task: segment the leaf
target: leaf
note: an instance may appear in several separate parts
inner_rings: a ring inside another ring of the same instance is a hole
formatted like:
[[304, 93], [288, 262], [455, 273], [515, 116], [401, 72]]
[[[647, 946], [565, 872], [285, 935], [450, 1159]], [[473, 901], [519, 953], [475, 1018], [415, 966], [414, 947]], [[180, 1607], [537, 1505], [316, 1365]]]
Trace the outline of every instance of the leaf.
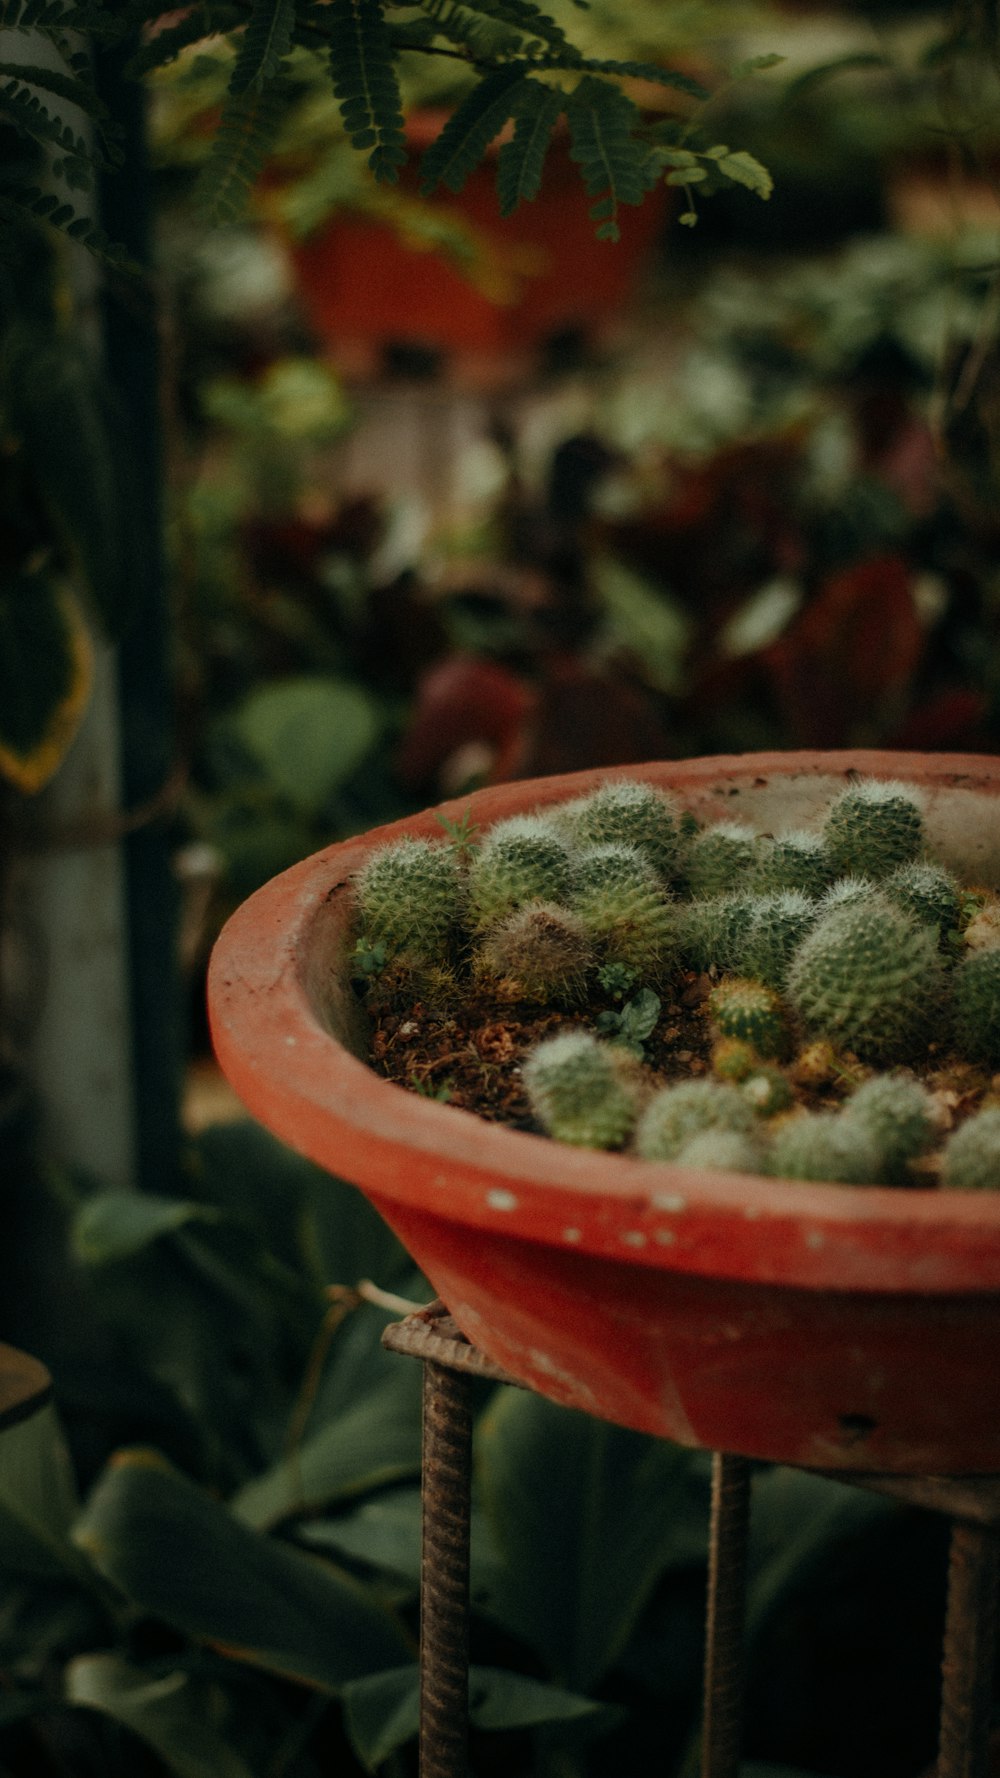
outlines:
[[175, 1778], [255, 1778], [252, 1772], [214, 1722], [221, 1700], [218, 1688], [209, 1687], [179, 1670], [155, 1677], [116, 1654], [81, 1655], [68, 1664], [65, 1676], [65, 1696], [68, 1703], [98, 1711], [124, 1725], [153, 1749]]
[[[613, 1708], [535, 1679], [495, 1667], [475, 1666], [470, 1669], [469, 1704], [470, 1720], [476, 1729], [497, 1731], [533, 1728], [549, 1723], [602, 1718], [610, 1725], [619, 1713]], [[344, 1692], [345, 1725], [355, 1752], [370, 1773], [376, 1770], [390, 1755], [417, 1735], [419, 1723], [419, 1669], [413, 1665], [389, 1671], [349, 1685]]]
[[84, 1204], [75, 1222], [73, 1236], [76, 1253], [85, 1265], [100, 1265], [130, 1257], [166, 1233], [173, 1232], [190, 1222], [209, 1220], [209, 1213], [198, 1205], [157, 1197], [151, 1194], [121, 1191], [98, 1193]]
[[88, 1563], [71, 1541], [70, 1532], [79, 1506], [68, 1453], [54, 1406], [50, 1403], [0, 1433], [0, 1570], [8, 1576], [25, 1576], [39, 1581], [65, 1580], [67, 1576], [93, 1587], [94, 1577]]
[[286, 114], [288, 95], [285, 80], [276, 76], [261, 89], [251, 89], [228, 98], [210, 154], [200, 176], [196, 190], [196, 204], [208, 221], [231, 223], [243, 221], [248, 207], [251, 191], [259, 176]]
[[619, 236], [616, 218], [619, 203], [640, 204], [647, 188], [644, 150], [632, 132], [641, 120], [637, 109], [630, 99], [606, 81], [585, 76], [565, 105], [571, 136], [570, 157], [579, 164], [587, 193], [599, 201], [591, 206], [590, 216], [599, 223], [596, 233], [600, 239], [617, 240]]
[[303, 676], [270, 684], [251, 694], [231, 720], [232, 729], [295, 810], [309, 817], [319, 816], [330, 797], [350, 778], [374, 743], [379, 729], [373, 698], [357, 684], [328, 677]]
[[530, 1645], [562, 1683], [585, 1693], [601, 1680], [623, 1648], [683, 1529], [687, 1549], [691, 1513], [705, 1511], [699, 1485], [697, 1504], [692, 1501], [693, 1456], [664, 1442], [566, 1410], [530, 1393], [502, 1389], [486, 1411], [478, 1427], [477, 1452], [484, 1502], [503, 1560], [494, 1594], [487, 1600], [489, 1613]]
[[787, 59], [783, 54], [776, 52], [765, 52], [740, 61], [730, 67], [728, 71], [729, 79], [735, 81], [741, 80], [756, 72], [765, 71], [783, 63]]
[[532, 80], [525, 80], [518, 102], [514, 133], [510, 141], [504, 143], [499, 152], [497, 166], [497, 191], [501, 216], [511, 215], [522, 202], [534, 200], [539, 192], [545, 160], [553, 129], [563, 109], [564, 99], [560, 92]]
[[229, 88], [231, 94], [238, 95], [250, 91], [261, 91], [267, 81], [277, 74], [292, 45], [296, 16], [296, 0], [253, 0], [251, 13], [246, 23]]
[[[355, 1562], [360, 1561], [394, 1579], [410, 1585], [415, 1592], [419, 1586], [421, 1571], [422, 1500], [419, 1486], [409, 1486], [378, 1493], [349, 1512], [342, 1512], [335, 1517], [306, 1521], [297, 1528], [297, 1539], [318, 1550], [330, 1550]], [[499, 1557], [488, 1521], [474, 1499], [471, 1514], [471, 1593], [473, 1601], [492, 1588]]]
[[891, 65], [887, 56], [876, 52], [853, 52], [812, 67], [788, 82], [783, 95], [786, 102], [798, 97], [838, 74], [868, 68], [885, 68]]
[[738, 151], [727, 155], [717, 161], [718, 170], [732, 181], [741, 185], [754, 192], [763, 199], [769, 198], [773, 190], [773, 180], [767, 169], [753, 156], [746, 151]]
[[762, 1637], [792, 1596], [808, 1586], [815, 1568], [833, 1560], [837, 1545], [854, 1540], [870, 1528], [884, 1523], [899, 1510], [895, 1502], [823, 1476], [779, 1467], [762, 1472], [754, 1478], [748, 1579], [747, 1638], [753, 1643]]
[[368, 165], [378, 181], [394, 183], [406, 156], [401, 97], [391, 34], [385, 19], [382, 0], [332, 0], [324, 13], [329, 39], [334, 92], [338, 100], [345, 131], [356, 149], [369, 148]]
[[425, 152], [421, 165], [421, 191], [429, 196], [439, 182], [455, 193], [461, 191], [469, 175], [482, 158], [490, 144], [516, 110], [517, 100], [525, 80], [526, 64], [514, 63], [487, 75], [478, 84], [451, 116], [438, 136]]
[[133, 1451], [119, 1454], [101, 1475], [77, 1527], [77, 1538], [101, 1572], [141, 1611], [221, 1653], [335, 1694], [347, 1683], [410, 1658], [407, 1632], [369, 1590], [332, 1566], [316, 1561], [239, 1523], [229, 1510], [153, 1454]]
[[77, 602], [65, 586], [40, 573], [14, 575], [0, 586], [0, 773], [29, 795], [41, 789], [57, 770], [75, 736], [89, 700], [93, 673], [93, 648]]

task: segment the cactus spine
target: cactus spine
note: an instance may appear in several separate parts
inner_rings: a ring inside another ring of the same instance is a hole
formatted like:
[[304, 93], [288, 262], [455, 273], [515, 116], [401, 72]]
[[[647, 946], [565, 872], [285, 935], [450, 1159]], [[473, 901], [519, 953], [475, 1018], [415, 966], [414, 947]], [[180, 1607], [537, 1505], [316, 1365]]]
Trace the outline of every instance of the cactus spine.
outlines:
[[743, 940], [740, 971], [780, 991], [784, 986], [793, 953], [816, 919], [816, 904], [799, 891], [790, 890], [755, 898], [749, 924]]
[[871, 1140], [880, 1159], [880, 1176], [892, 1183], [900, 1183], [907, 1178], [907, 1163], [929, 1147], [935, 1132], [934, 1106], [930, 1094], [917, 1081], [905, 1075], [886, 1074], [875, 1076], [858, 1087], [844, 1107], [841, 1115], [848, 1123], [861, 1129]]
[[796, 949], [788, 975], [786, 994], [808, 1029], [854, 1051], [863, 1061], [884, 1062], [906, 1059], [925, 1037], [943, 998], [944, 973], [934, 933], [881, 896], [873, 896], [853, 905], [845, 905], [821, 918]]
[[480, 929], [490, 926], [518, 907], [533, 901], [564, 902], [569, 892], [572, 874], [569, 849], [553, 824], [539, 816], [523, 815], [501, 821], [488, 831], [469, 863], [469, 902], [472, 925]]
[[776, 1177], [855, 1184], [877, 1183], [879, 1176], [879, 1157], [874, 1143], [859, 1123], [852, 1124], [838, 1112], [824, 1111], [813, 1113], [806, 1112], [790, 1118], [775, 1132], [767, 1168]]
[[948, 871], [933, 863], [919, 860], [898, 867], [885, 878], [882, 885], [885, 894], [919, 920], [934, 927], [940, 935], [957, 927], [961, 910], [961, 889], [955, 877]]
[[635, 847], [648, 857], [660, 875], [668, 880], [676, 874], [681, 850], [680, 808], [674, 798], [646, 783], [628, 780], [606, 782], [590, 795], [572, 804], [572, 826], [576, 841], [580, 846], [620, 843]]
[[808, 830], [795, 830], [761, 843], [757, 852], [753, 881], [753, 888], [762, 893], [777, 893], [783, 891], [797, 891], [811, 898], [818, 898], [829, 885], [834, 874], [833, 865], [821, 836]]
[[357, 875], [355, 890], [363, 935], [372, 946], [382, 945], [387, 959], [401, 957], [416, 965], [444, 963], [462, 909], [462, 887], [460, 871], [453, 849], [445, 844], [406, 838], [376, 848]]
[[677, 915], [650, 860], [636, 848], [618, 842], [583, 847], [575, 856], [575, 887], [571, 904], [605, 960], [633, 968], [641, 979], [656, 978], [673, 959], [677, 948]]

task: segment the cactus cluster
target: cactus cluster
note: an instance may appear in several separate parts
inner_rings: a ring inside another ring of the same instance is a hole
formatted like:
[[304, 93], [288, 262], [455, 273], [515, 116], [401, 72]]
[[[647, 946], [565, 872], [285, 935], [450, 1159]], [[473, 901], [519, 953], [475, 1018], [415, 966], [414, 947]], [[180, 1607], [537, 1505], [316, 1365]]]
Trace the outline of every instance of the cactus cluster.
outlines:
[[[989, 1089], [988, 1071], [1000, 1069], [1000, 927], [978, 917], [976, 910], [1000, 905], [988, 890], [970, 889], [927, 853], [920, 796], [904, 784], [858, 779], [833, 800], [816, 828], [761, 834], [735, 820], [701, 827], [671, 796], [642, 781], [613, 777], [585, 796], [506, 819], [462, 842], [400, 839], [375, 850], [356, 878], [358, 974], [377, 1006], [380, 977], [387, 1002], [408, 979], [427, 1004], [470, 992], [500, 1004], [589, 1013], [604, 1036], [578, 1029], [547, 1040], [524, 1061], [523, 1084], [536, 1124], [561, 1141], [600, 1147], [631, 1146], [643, 1158], [851, 1183], [912, 1184], [914, 1164], [940, 1146], [932, 1099], [918, 1079], [898, 1065], [924, 1066], [931, 1045], [948, 1043]], [[687, 983], [689, 1004], [702, 1002], [708, 1074], [664, 1084], [652, 1067], [627, 1054], [619, 1032], [637, 995], [654, 1036], [662, 995]], [[998, 1112], [986, 1109], [959, 1126], [943, 1149], [942, 1181], [952, 1188], [997, 1183]], [[803, 1096], [822, 1110], [794, 1108]]]

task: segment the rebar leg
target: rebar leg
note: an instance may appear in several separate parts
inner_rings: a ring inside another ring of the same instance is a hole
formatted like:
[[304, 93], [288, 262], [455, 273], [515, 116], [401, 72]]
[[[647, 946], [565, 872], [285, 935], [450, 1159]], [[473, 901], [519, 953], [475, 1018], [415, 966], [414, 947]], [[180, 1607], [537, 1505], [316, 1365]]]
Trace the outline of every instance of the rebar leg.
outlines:
[[952, 1524], [944, 1642], [939, 1754], [936, 1778], [989, 1778], [989, 1741], [995, 1657], [1000, 1547], [996, 1530], [956, 1520]]
[[748, 1459], [716, 1452], [713, 1457], [701, 1778], [737, 1778], [740, 1760], [743, 1696], [743, 1646], [751, 1469]]
[[427, 1360], [423, 1372], [423, 1439], [422, 1464], [423, 1528], [421, 1583], [419, 1778], [467, 1778], [468, 1746], [469, 1603], [469, 1556], [472, 1428], [470, 1377]]

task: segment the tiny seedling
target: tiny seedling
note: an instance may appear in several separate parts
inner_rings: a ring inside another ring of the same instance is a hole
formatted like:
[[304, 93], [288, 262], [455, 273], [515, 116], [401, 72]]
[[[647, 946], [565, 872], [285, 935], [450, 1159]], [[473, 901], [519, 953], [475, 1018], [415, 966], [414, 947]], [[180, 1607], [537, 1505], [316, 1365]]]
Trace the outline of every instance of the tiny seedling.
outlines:
[[620, 1011], [609, 1009], [601, 1013], [596, 1022], [597, 1028], [601, 1033], [640, 1057], [644, 1056], [644, 1044], [655, 1028], [661, 1009], [661, 998], [650, 989], [645, 988], [624, 1003]]
[[436, 819], [445, 832], [451, 844], [460, 856], [466, 858], [474, 851], [480, 826], [472, 819], [471, 809], [467, 808], [459, 820], [454, 820], [438, 813]]

